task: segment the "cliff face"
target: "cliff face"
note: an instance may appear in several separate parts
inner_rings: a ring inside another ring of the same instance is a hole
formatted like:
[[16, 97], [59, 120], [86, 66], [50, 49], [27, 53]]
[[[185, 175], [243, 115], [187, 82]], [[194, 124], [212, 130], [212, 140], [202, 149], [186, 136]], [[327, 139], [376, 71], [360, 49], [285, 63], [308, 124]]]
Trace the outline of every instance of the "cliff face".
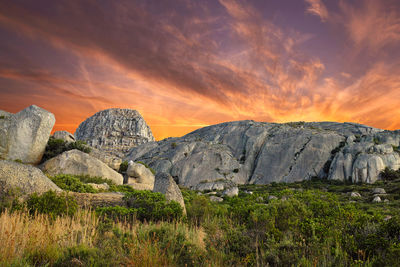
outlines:
[[273, 182], [293, 182], [316, 177], [342, 180], [349, 179], [355, 182], [375, 182], [379, 177], [379, 172], [387, 167], [397, 170], [400, 166], [400, 155], [396, 149], [400, 144], [400, 132], [385, 131], [353, 123], [337, 123], [331, 122], [309, 123], [290, 123], [282, 124], [247, 121], [238, 121], [219, 124], [200, 129], [180, 138], [170, 138], [157, 142], [152, 142], [135, 147], [127, 154], [126, 159], [145, 162], [158, 172], [169, 172], [179, 184], [193, 188], [202, 187], [206, 188], [214, 186], [218, 183], [257, 184], [265, 184]]
[[118, 156], [122, 156], [133, 147], [149, 142], [154, 140], [151, 130], [139, 112], [135, 110], [114, 108], [98, 112], [81, 123], [75, 133], [77, 140], [85, 141], [87, 144], [100, 150], [108, 154]]

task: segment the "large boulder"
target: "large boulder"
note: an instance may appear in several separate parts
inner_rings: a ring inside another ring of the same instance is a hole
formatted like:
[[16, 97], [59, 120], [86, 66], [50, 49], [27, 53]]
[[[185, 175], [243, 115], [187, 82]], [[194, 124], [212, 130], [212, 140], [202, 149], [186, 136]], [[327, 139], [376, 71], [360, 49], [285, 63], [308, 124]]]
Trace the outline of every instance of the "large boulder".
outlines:
[[15, 114], [8, 113], [2, 111], [0, 114], [0, 159], [20, 160], [25, 163], [32, 164], [38, 164], [41, 160], [52, 129], [55, 123], [55, 118], [53, 114], [39, 107], [33, 105]]
[[74, 149], [74, 150], [67, 151], [55, 157], [50, 159], [41, 165], [41, 169], [46, 173], [52, 176], [60, 174], [82, 175], [86, 175], [105, 178], [111, 180], [117, 184], [123, 184], [123, 176], [109, 167], [104, 163], [99, 160], [88, 155], [88, 154], [78, 150]]
[[59, 187], [52, 182], [41, 170], [30, 165], [27, 165], [11, 161], [0, 160], [0, 195], [11, 189], [20, 189], [22, 194], [42, 193], [50, 190], [57, 191], [62, 191]]
[[56, 139], [60, 139], [69, 143], [71, 142], [75, 142], [76, 141], [74, 135], [73, 135], [70, 133], [66, 131], [56, 131], [55, 133], [54, 131], [53, 137]]
[[105, 153], [112, 155], [121, 157], [133, 147], [154, 140], [151, 130], [139, 112], [135, 110], [114, 108], [101, 111], [88, 118], [80, 124], [75, 133], [77, 140], [83, 140], [89, 145], [98, 149]]
[[186, 214], [186, 210], [183, 197], [181, 191], [173, 179], [169, 174], [160, 172], [162, 173], [157, 173], [155, 180], [153, 192], [159, 192], [165, 195], [166, 199], [170, 201], [173, 200], [179, 203], [183, 209]]
[[[144, 165], [140, 163], [137, 163], [130, 161], [128, 167], [126, 174], [128, 178], [128, 184], [133, 184], [148, 185], [144, 188], [152, 190], [154, 186], [155, 177], [151, 170]], [[138, 187], [134, 187], [136, 188], [140, 188], [140, 186]]]

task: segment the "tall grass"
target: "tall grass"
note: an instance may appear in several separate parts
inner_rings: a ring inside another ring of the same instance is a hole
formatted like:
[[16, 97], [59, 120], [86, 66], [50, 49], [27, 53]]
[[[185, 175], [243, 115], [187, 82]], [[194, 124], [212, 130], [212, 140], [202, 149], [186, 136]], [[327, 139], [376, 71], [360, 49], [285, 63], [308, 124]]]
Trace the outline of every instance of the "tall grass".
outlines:
[[45, 265], [49, 266], [56, 265], [105, 265], [112, 266], [117, 265], [140, 266], [191, 266], [196, 265], [217, 266], [206, 261], [206, 249], [203, 240], [205, 233], [200, 227], [190, 227], [182, 222], [173, 222], [143, 223], [138, 221], [130, 222], [120, 222], [106, 223], [101, 221], [93, 212], [86, 210], [80, 210], [75, 217], [59, 216], [54, 219], [42, 214], [29, 215], [27, 211], [19, 211], [11, 213], [7, 211], [0, 214], [0, 266]]
[[96, 229], [98, 225], [98, 219], [89, 211], [81, 211], [77, 216], [71, 217], [57, 217], [53, 221], [49, 216], [41, 214], [37, 214], [30, 216], [28, 212], [20, 211], [12, 213], [6, 211], [0, 214], [0, 262], [3, 264], [9, 264], [25, 257], [30, 257], [36, 254], [44, 254], [52, 256], [57, 259], [62, 248], [70, 247], [80, 245], [93, 246], [97, 234]]

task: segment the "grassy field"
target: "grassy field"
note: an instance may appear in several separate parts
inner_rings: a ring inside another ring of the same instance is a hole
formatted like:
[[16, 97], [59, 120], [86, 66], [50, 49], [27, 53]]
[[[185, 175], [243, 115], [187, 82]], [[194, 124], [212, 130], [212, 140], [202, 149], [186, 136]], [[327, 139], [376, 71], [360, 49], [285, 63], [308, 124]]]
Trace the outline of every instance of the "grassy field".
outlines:
[[[400, 262], [400, 179], [369, 185], [364, 184], [356, 185], [316, 180], [290, 184], [252, 185], [241, 186], [239, 197], [225, 197], [223, 202], [211, 202], [208, 196], [194, 191], [182, 189], [187, 211], [186, 216], [175, 206], [164, 201], [162, 196], [146, 191], [126, 193], [128, 197], [140, 199], [134, 207], [105, 208], [96, 210], [71, 209], [73, 201], [65, 197], [55, 201], [59, 196], [50, 194], [28, 200], [23, 203], [12, 201], [14, 195], [2, 199], [2, 212], [0, 216], [0, 266], [219, 266], [398, 266]], [[384, 188], [388, 194], [381, 195], [382, 203], [373, 203], [373, 190], [377, 187]], [[49, 202], [58, 204], [48, 208], [40, 207]], [[360, 192], [361, 197], [351, 197], [350, 192]], [[84, 188], [68, 185], [72, 188]]]

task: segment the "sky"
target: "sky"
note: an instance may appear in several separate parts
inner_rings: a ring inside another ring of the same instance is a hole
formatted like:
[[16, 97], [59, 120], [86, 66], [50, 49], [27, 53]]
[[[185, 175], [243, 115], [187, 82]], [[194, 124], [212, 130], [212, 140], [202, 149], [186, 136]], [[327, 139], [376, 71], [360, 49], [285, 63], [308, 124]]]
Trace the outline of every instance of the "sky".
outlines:
[[55, 130], [66, 130], [73, 133], [80, 123], [98, 111], [109, 108], [127, 108], [139, 110], [158, 140], [171, 136], [181, 136], [198, 128], [227, 121], [250, 120], [270, 122], [319, 121], [356, 122], [383, 129], [400, 129], [400, 0], [394, 0], [196, 0], [144, 0], [110, 1], [40, 0], [36, 1], [0, 0], [0, 109], [15, 113], [34, 103], [56, 115]]

